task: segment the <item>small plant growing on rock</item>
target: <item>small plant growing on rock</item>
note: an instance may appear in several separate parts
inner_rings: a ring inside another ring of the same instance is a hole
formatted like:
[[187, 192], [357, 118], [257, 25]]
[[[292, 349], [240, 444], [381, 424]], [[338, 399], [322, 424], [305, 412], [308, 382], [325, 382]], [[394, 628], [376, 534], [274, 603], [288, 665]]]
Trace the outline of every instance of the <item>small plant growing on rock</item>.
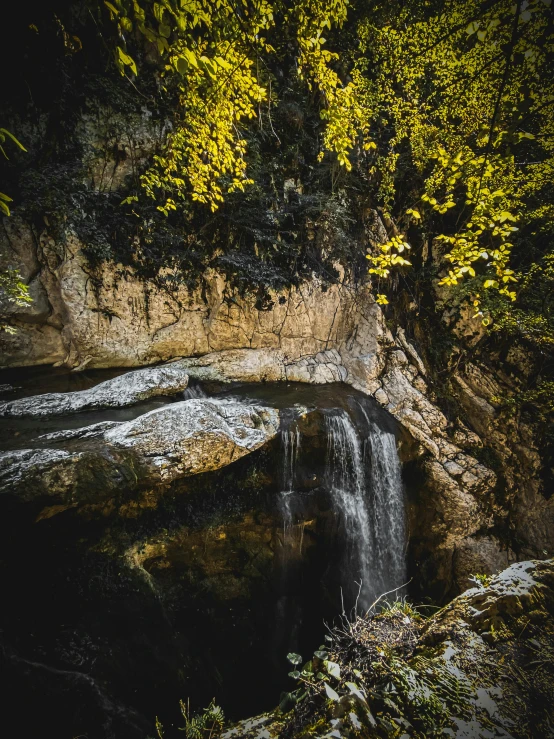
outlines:
[[395, 599], [394, 601], [385, 601], [379, 611], [380, 615], [392, 615], [401, 614], [413, 620], [421, 620], [422, 616], [418, 611], [405, 597]]
[[469, 581], [473, 583], [479, 587], [485, 588], [489, 586], [491, 581], [491, 576], [486, 574], [478, 573], [479, 574], [474, 574], [469, 577]]
[[[188, 739], [212, 739], [219, 735], [223, 728], [224, 724], [224, 713], [220, 706], [216, 705], [214, 698], [207, 708], [203, 709], [202, 713], [193, 716], [190, 710], [190, 702], [180, 701], [180, 709], [185, 722], [184, 726], [179, 728], [180, 731], [185, 731], [184, 736]], [[156, 716], [156, 731], [159, 739], [164, 739], [163, 726]]]

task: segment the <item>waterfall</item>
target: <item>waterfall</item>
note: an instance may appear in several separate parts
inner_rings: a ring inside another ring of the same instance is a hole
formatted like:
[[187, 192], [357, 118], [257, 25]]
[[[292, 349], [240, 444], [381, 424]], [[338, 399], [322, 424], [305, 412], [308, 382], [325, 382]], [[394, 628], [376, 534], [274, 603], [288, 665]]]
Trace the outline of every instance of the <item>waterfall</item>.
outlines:
[[[338, 578], [342, 592], [345, 607], [348, 611], [357, 603], [359, 611], [365, 611], [382, 594], [401, 587], [405, 582], [405, 554], [406, 532], [403, 488], [400, 463], [397, 452], [395, 435], [377, 415], [371, 400], [350, 397], [347, 407], [323, 407], [326, 450], [322, 460], [323, 484], [319, 489], [328, 493], [337, 524], [331, 546], [338, 548], [331, 568], [333, 583], [330, 587], [336, 592]], [[305, 502], [310, 499], [299, 486], [298, 464], [302, 440], [297, 412], [290, 408], [281, 411], [281, 475], [278, 505], [283, 523], [283, 583], [287, 581], [290, 564], [301, 556], [304, 530]]]
[[345, 579], [344, 588], [350, 595], [356, 590], [356, 582], [361, 583], [359, 603], [362, 608], [369, 606], [368, 595], [372, 578], [372, 552], [371, 531], [368, 512], [363, 448], [353, 423], [347, 412], [343, 410], [326, 413], [327, 449], [327, 465], [326, 476], [333, 503], [337, 511], [341, 515], [346, 537], [346, 549], [343, 566]]
[[394, 588], [399, 588], [405, 581], [404, 549], [405, 544], [404, 496], [399, 462], [394, 434], [382, 429], [372, 421], [364, 405], [357, 403], [362, 412], [365, 423], [355, 425], [351, 414], [341, 408], [326, 412], [327, 452], [326, 478], [333, 505], [340, 516], [345, 533], [346, 545], [342, 565], [343, 590], [351, 607], [357, 596], [360, 610], [367, 609], [379, 595]]
[[183, 397], [185, 400], [207, 398], [208, 396], [206, 392], [202, 388], [200, 385], [189, 385], [183, 392]]
[[[283, 522], [283, 533], [282, 544], [279, 555], [280, 573], [277, 586], [280, 594], [275, 606], [274, 625], [272, 631], [276, 654], [298, 650], [298, 640], [303, 618], [302, 608], [295, 593], [294, 583], [296, 576], [294, 570], [294, 560], [302, 555], [302, 547], [304, 531], [303, 521], [298, 527], [293, 524], [293, 507], [298, 457], [301, 445], [301, 435], [297, 421], [296, 414], [289, 409], [281, 411], [281, 424], [280, 439], [282, 454], [280, 489], [278, 500], [278, 506]], [[275, 668], [279, 670], [280, 662], [275, 662]]]
[[395, 435], [380, 429], [372, 423], [369, 438], [371, 453], [370, 487], [371, 493], [371, 517], [374, 560], [379, 563], [377, 575], [375, 582], [381, 594], [406, 583], [405, 545], [406, 541], [406, 527], [404, 503], [404, 491], [402, 482], [400, 461], [398, 457]]
[[301, 437], [297, 423], [294, 417], [288, 417], [284, 413], [282, 418], [281, 439], [283, 450], [282, 485], [279, 500], [279, 505], [283, 518], [284, 535], [286, 539], [291, 527], [292, 523], [291, 496], [294, 492], [296, 466], [300, 447]]

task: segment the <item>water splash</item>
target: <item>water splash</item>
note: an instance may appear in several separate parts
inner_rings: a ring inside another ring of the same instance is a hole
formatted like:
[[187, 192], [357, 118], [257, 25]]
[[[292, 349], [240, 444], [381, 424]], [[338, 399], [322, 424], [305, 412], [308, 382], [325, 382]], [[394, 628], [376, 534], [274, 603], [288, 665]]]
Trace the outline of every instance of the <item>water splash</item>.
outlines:
[[192, 399], [198, 399], [205, 398], [209, 397], [200, 385], [193, 385], [187, 387], [183, 392], [183, 399], [187, 400]]

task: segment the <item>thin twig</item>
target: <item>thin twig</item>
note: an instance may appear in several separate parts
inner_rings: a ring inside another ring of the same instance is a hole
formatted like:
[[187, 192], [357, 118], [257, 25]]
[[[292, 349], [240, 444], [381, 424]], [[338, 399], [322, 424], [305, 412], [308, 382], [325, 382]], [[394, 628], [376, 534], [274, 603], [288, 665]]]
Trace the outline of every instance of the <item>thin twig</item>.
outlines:
[[377, 604], [382, 598], [391, 593], [396, 592], [406, 586], [411, 582], [413, 578], [409, 578], [411, 579], [402, 585], [388, 591], [380, 595], [368, 609], [365, 615], [366, 619], [372, 609], [374, 609]]

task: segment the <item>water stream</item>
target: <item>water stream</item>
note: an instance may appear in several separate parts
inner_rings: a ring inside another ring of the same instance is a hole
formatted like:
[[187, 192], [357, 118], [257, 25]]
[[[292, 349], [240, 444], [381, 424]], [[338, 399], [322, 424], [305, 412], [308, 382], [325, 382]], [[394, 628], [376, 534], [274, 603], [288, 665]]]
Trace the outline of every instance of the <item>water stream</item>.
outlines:
[[182, 396], [184, 400], [193, 399], [200, 399], [207, 398], [208, 395], [202, 387], [198, 384], [190, 384], [183, 392]]
[[[364, 401], [356, 400], [350, 408], [327, 408], [323, 410], [326, 441], [324, 485], [330, 496], [338, 527], [343, 533], [339, 556], [341, 598], [347, 611], [354, 607], [360, 612], [365, 612], [381, 594], [390, 593], [391, 599], [400, 592], [405, 580], [405, 554], [406, 532], [403, 482], [394, 433], [379, 426], [371, 417], [371, 409]], [[302, 535], [302, 524], [294, 524], [295, 517], [302, 520], [302, 497], [295, 496], [297, 471], [302, 444], [302, 439], [297, 420], [289, 414], [282, 414], [281, 442], [283, 451], [282, 487], [279, 498], [279, 508], [283, 517], [284, 543], [289, 546], [297, 545]]]
[[291, 498], [294, 494], [295, 489], [296, 469], [301, 442], [301, 436], [297, 421], [294, 414], [283, 411], [281, 415], [281, 431], [280, 435], [283, 452], [282, 486], [279, 495], [278, 505], [283, 517], [283, 529], [284, 541], [287, 542], [290, 536], [293, 519], [291, 504]]

